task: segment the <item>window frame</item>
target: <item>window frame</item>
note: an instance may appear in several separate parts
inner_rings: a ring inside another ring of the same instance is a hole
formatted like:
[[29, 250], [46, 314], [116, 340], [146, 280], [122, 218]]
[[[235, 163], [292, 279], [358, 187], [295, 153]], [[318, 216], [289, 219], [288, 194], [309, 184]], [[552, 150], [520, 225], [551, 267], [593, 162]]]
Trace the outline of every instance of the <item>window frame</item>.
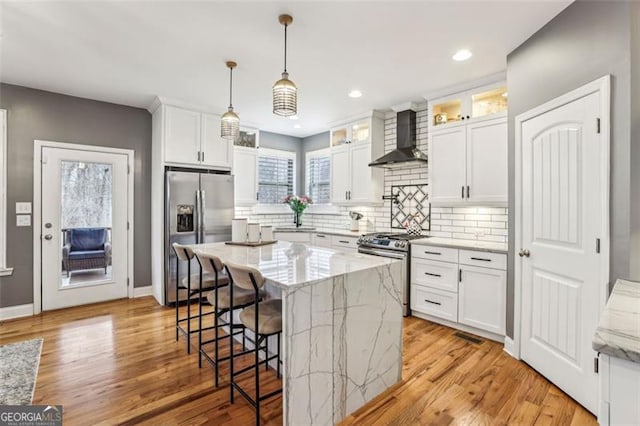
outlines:
[[[260, 183], [260, 157], [270, 157], [281, 158], [293, 161], [292, 182], [294, 196], [297, 191], [298, 184], [297, 179], [297, 153], [293, 151], [288, 151], [276, 149], [260, 148], [257, 153], [256, 164], [256, 189], [259, 193]], [[275, 203], [265, 203], [258, 200], [255, 207], [259, 210], [269, 210], [273, 209], [273, 206], [281, 206], [283, 210], [288, 211], [288, 207], [282, 204], [280, 200]], [[277, 210], [282, 210], [278, 208]]]
[[[305, 163], [304, 188], [306, 195], [311, 195], [308, 193], [309, 185], [308, 175], [309, 169], [309, 161], [314, 158], [327, 157], [331, 163], [331, 148], [318, 149], [320, 150], [309, 151], [305, 153]], [[331, 197], [329, 197], [329, 201], [325, 203], [317, 203], [313, 196], [314, 205], [321, 206], [326, 206], [331, 205]], [[329, 194], [331, 194], [331, 189], [332, 185], [331, 176], [329, 176]]]
[[7, 276], [13, 274], [13, 268], [8, 268], [6, 261], [7, 209], [7, 163], [6, 159], [7, 155], [7, 109], [0, 109], [0, 276]]

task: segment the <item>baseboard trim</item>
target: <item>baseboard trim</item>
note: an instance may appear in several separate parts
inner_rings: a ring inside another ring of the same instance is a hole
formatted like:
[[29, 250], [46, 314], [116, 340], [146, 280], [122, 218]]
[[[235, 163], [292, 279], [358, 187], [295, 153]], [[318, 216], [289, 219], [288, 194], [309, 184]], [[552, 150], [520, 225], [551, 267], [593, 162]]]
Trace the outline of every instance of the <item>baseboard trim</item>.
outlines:
[[139, 287], [135, 287], [133, 290], [133, 297], [136, 298], [140, 297], [151, 296], [153, 295], [153, 291], [152, 286], [148, 285], [150, 286]]
[[500, 335], [473, 327], [443, 319], [441, 318], [415, 311], [412, 311], [410, 315], [416, 317], [433, 322], [455, 329], [459, 330], [501, 343], [505, 342], [504, 341], [504, 337]]
[[507, 336], [505, 336], [504, 343], [504, 351], [512, 357], [516, 359], [520, 359], [519, 358], [516, 354], [516, 349], [514, 340]]
[[0, 309], [0, 320], [6, 320], [18, 318], [23, 317], [32, 316], [34, 313], [33, 308], [33, 304], [25, 304], [23, 305], [19, 305], [1, 308]]

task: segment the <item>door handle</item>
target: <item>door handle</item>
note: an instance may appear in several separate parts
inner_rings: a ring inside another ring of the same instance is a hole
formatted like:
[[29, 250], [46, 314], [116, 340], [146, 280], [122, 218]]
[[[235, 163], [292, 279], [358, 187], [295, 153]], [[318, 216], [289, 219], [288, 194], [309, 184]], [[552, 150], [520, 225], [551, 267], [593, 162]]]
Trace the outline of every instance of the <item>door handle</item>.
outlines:
[[467, 185], [466, 189], [467, 195], [466, 193], [467, 199], [470, 198], [470, 186]]
[[518, 253], [520, 257], [530, 257], [530, 251], [527, 249], [520, 249], [519, 253]]
[[52, 240], [53, 238], [54, 237], [50, 234], [46, 234], [44, 237], [45, 240]]
[[461, 186], [461, 198], [464, 199], [464, 186], [465, 185]]

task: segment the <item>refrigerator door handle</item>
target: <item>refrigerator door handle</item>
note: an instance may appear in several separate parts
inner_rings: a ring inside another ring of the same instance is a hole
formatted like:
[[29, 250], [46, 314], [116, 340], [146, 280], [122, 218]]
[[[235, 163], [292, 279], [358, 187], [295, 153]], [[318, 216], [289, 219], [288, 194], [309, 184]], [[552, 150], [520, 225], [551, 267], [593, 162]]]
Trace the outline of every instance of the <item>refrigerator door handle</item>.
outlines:
[[199, 189], [195, 191], [195, 195], [196, 199], [195, 202], [196, 206], [195, 219], [196, 243], [200, 243], [200, 239], [201, 229], [202, 226], [200, 217], [201, 213], [201, 196], [200, 191]]
[[200, 190], [200, 207], [199, 211], [200, 223], [200, 237], [199, 243], [204, 243], [205, 241], [205, 209], [206, 203], [205, 192], [204, 190]]

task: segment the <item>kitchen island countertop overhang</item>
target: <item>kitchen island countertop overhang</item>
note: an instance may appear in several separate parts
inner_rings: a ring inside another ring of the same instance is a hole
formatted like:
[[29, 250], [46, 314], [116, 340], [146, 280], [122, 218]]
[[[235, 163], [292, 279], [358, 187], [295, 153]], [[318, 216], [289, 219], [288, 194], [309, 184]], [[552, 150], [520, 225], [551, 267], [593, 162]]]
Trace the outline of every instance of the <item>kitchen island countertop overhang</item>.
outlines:
[[221, 243], [196, 244], [190, 247], [197, 253], [205, 253], [220, 257], [223, 261], [250, 266], [260, 271], [266, 279], [269, 294], [283, 299], [282, 351], [283, 355], [283, 423], [287, 425], [335, 424], [401, 380], [402, 364], [402, 262], [395, 259], [280, 241], [275, 244], [257, 247], [232, 246]]

